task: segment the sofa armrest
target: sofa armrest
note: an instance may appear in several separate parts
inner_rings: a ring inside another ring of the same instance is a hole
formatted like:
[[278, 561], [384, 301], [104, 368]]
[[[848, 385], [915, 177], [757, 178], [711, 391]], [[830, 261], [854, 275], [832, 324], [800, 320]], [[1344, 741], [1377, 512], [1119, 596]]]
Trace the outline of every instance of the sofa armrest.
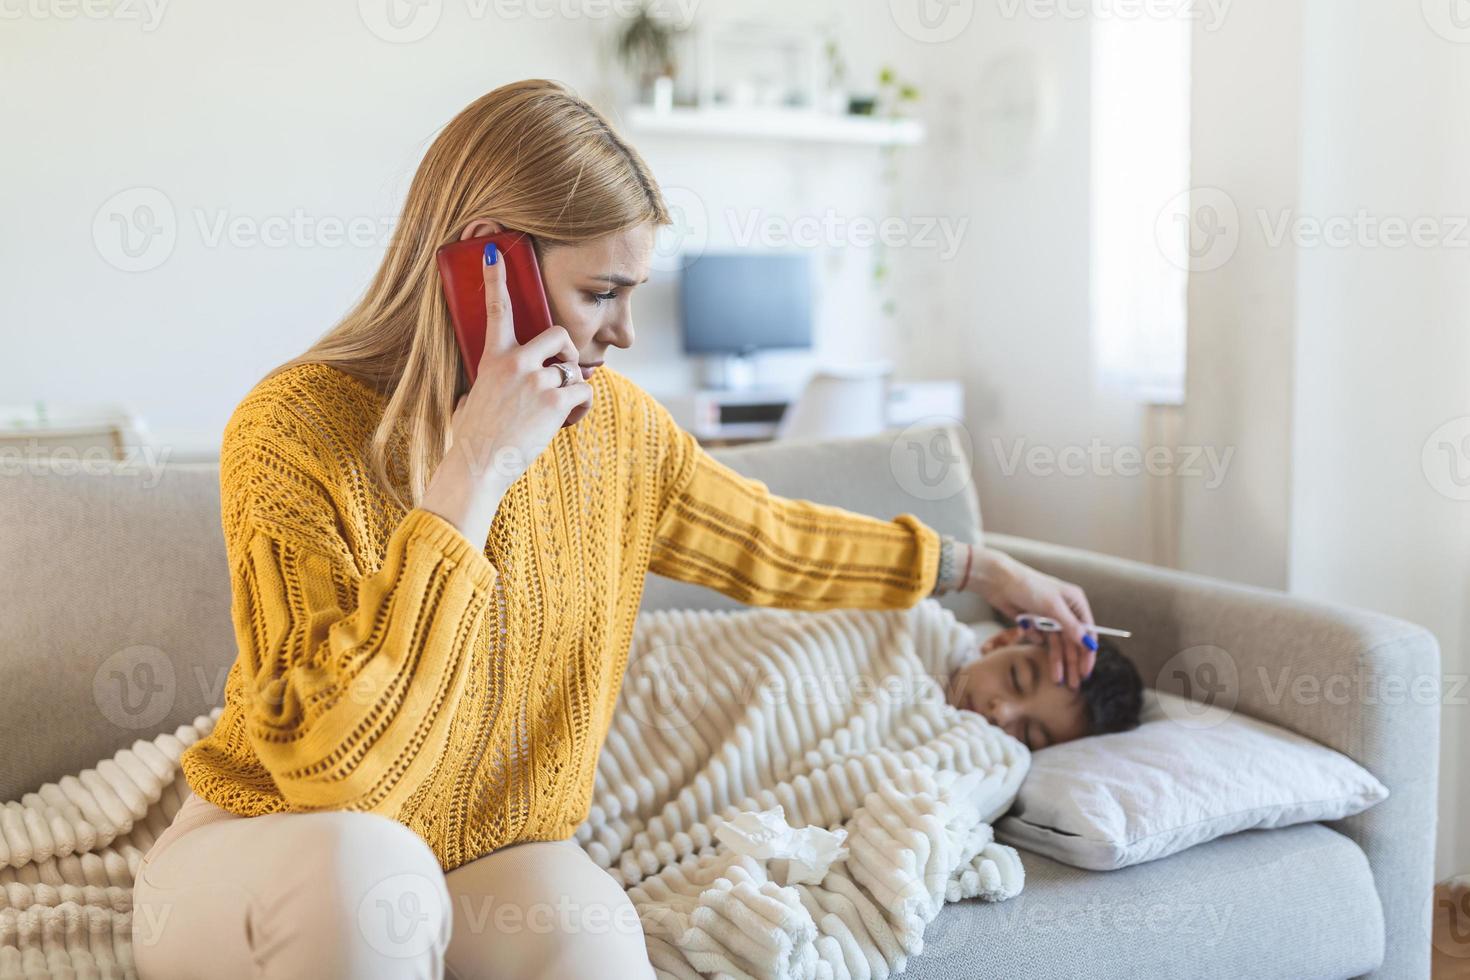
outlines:
[[1396, 618], [1006, 535], [985, 534], [986, 544], [1040, 570], [1080, 585], [1086, 592], [1098, 623], [1134, 631], [1123, 647], [1150, 686], [1231, 708], [1307, 736], [1356, 760], [1388, 787], [1390, 798], [1359, 815], [1332, 825], [1361, 845], [1372, 867], [1386, 922], [1386, 961], [1376, 976], [1428, 976], [1440, 725], [1440, 663], [1437, 641], [1427, 630]]

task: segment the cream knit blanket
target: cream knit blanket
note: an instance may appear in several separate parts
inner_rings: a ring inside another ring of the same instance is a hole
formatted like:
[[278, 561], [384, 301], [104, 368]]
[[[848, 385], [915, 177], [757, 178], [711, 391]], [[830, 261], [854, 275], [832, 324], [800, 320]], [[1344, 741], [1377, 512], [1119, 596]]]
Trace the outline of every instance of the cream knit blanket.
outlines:
[[173, 819], [190, 790], [177, 765], [183, 750], [212, 729], [222, 710], [149, 741], [140, 740], [94, 767], [0, 806], [0, 979], [135, 977], [131, 948], [132, 886], [142, 856]]
[[[614, 725], [600, 756], [593, 807], [576, 838], [588, 853], [623, 883], [641, 914], [653, 963], [663, 977], [887, 977], [922, 949], [923, 929], [944, 903], [974, 896], [993, 902], [1019, 893], [1024, 875], [1015, 851], [993, 842], [989, 824], [1008, 808], [1030, 763], [1025, 748], [978, 716], [946, 706], [937, 680], [974, 652], [974, 636], [931, 599], [907, 611], [798, 613], [761, 609], [733, 612], [653, 612], [640, 615]], [[0, 806], [0, 979], [134, 977], [130, 937], [132, 885], [140, 859], [177, 813], [189, 789], [177, 766], [184, 749], [214, 728], [218, 710], [170, 733], [136, 743], [96, 766]], [[724, 823], [742, 812], [784, 817], [800, 842], [840, 843], [844, 851], [827, 867], [737, 854], [719, 840], [751, 840]]]
[[[924, 928], [945, 903], [969, 897], [998, 902], [1020, 893], [1024, 870], [1014, 849], [994, 842], [990, 823], [1009, 807], [1030, 764], [1026, 747], [977, 715], [948, 706], [941, 686], [950, 669], [978, 655], [976, 634], [932, 599], [906, 610], [803, 613], [766, 609], [644, 612], [640, 614], [613, 726], [599, 758], [593, 804], [575, 839], [626, 887], [641, 916], [653, 964], [662, 977], [861, 978], [893, 976], [922, 948]], [[847, 853], [824, 869], [790, 862], [780, 849], [786, 823], [811, 845], [842, 843]], [[721, 841], [747, 841], [752, 817], [727, 825], [738, 813], [766, 813], [765, 827], [776, 840], [759, 858], [736, 852]]]

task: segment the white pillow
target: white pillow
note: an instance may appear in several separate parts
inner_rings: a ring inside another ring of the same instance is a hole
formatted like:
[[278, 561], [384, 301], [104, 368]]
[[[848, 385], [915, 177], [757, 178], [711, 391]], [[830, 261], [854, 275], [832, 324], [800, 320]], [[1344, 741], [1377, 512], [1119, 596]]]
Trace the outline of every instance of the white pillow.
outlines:
[[1028, 776], [1010, 813], [995, 825], [998, 839], [1070, 865], [1095, 870], [1111, 870], [1160, 858], [1224, 835], [1252, 828], [1270, 828], [1353, 816], [1387, 797], [1388, 791], [1376, 778], [1348, 757], [1274, 725], [1150, 689], [1145, 691], [1141, 725], [1132, 731], [1080, 739], [1035, 751]]

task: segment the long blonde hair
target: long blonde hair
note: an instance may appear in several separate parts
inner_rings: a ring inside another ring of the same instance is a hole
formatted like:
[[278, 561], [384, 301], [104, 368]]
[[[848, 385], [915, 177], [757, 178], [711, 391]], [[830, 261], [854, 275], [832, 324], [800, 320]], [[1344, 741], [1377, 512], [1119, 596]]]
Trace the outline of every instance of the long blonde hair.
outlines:
[[[344, 370], [388, 397], [367, 451], [369, 475], [404, 509], [417, 505], [445, 452], [451, 414], [464, 387], [459, 353], [437, 272], [435, 252], [475, 220], [490, 219], [534, 237], [539, 255], [549, 248], [578, 244], [646, 222], [663, 226], [672, 223], [658, 188], [641, 156], [619, 136], [607, 119], [560, 82], [532, 78], [498, 87], [466, 106], [436, 137], [416, 171], [388, 250], [364, 296], [346, 316], [303, 353], [272, 370], [266, 378], [300, 363], [323, 363]], [[391, 470], [401, 451], [410, 499], [399, 493]]]

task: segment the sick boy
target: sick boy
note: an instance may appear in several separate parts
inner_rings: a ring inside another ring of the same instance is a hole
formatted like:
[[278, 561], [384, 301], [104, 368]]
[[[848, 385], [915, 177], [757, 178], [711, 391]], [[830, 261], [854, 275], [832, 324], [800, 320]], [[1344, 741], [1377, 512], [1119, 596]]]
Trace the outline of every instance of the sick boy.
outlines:
[[982, 643], [979, 657], [954, 670], [945, 689], [947, 702], [956, 707], [977, 712], [1033, 750], [1088, 736], [1130, 730], [1139, 723], [1143, 684], [1135, 665], [1106, 638], [1101, 638], [1092, 672], [1075, 689], [1052, 680], [1045, 640], [1038, 632], [1017, 627], [1001, 630]]

